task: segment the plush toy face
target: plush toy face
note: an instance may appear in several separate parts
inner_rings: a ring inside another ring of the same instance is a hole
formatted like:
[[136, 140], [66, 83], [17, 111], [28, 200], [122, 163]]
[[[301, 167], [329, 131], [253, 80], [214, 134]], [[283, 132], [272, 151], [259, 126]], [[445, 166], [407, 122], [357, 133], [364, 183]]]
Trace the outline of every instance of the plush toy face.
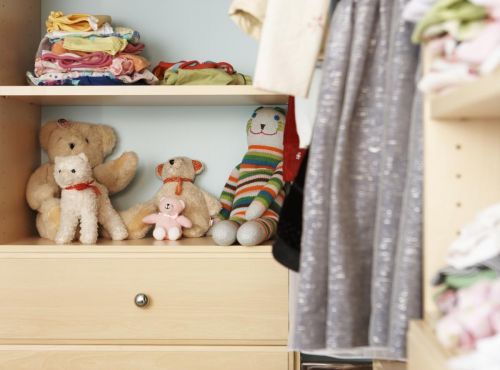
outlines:
[[59, 157], [55, 157], [54, 177], [57, 184], [62, 188], [81, 183], [85, 183], [93, 180], [92, 173], [92, 169], [88, 160], [85, 154], [83, 153], [75, 156]]
[[283, 147], [285, 120], [285, 116], [281, 109], [259, 107], [261, 108], [256, 109], [247, 123], [247, 137], [248, 145], [263, 145], [270, 146], [282, 149]]
[[168, 215], [172, 217], [176, 217], [180, 215], [184, 209], [185, 208], [185, 204], [181, 199], [170, 197], [164, 197], [160, 199], [159, 211], [162, 213]]
[[87, 157], [92, 168], [102, 163], [105, 157], [113, 151], [116, 143], [116, 136], [114, 130], [110, 127], [101, 125], [73, 122], [61, 119], [56, 122], [48, 122], [41, 128], [40, 139], [41, 147], [47, 151], [50, 161], [53, 162], [56, 156], [70, 156], [84, 153]]
[[185, 157], [175, 157], [170, 159], [164, 163], [157, 166], [156, 171], [157, 176], [164, 180], [168, 178], [179, 177], [186, 178], [194, 181], [195, 176], [201, 173], [204, 169], [204, 165], [199, 161], [195, 160]]

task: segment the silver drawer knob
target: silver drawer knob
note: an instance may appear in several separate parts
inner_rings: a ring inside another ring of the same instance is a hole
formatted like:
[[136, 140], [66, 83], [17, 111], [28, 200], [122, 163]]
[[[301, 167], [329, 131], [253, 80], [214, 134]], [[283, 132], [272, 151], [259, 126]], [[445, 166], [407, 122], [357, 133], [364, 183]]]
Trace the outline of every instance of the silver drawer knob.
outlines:
[[149, 299], [147, 295], [142, 293], [140, 293], [135, 296], [135, 303], [137, 307], [141, 307], [142, 308], [147, 306], [149, 302]]

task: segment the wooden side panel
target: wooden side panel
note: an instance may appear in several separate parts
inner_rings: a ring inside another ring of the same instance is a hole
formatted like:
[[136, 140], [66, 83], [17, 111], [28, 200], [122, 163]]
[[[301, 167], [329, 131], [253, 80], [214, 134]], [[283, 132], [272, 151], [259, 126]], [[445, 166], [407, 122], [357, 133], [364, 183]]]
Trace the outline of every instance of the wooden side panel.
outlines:
[[2, 52], [0, 52], [0, 85], [26, 85], [26, 79], [25, 75], [28, 70], [33, 70], [35, 56], [41, 36], [40, 34], [41, 6], [40, 0], [31, 0], [27, 1], [13, 0], [0, 0], [0, 35], [2, 35]]
[[8, 101], [0, 96], [0, 245], [14, 240], [32, 235], [34, 231], [34, 219], [25, 199], [25, 190], [28, 179], [32, 172], [40, 164], [40, 150], [38, 142], [38, 131], [40, 124], [40, 107], [17, 101]]
[[404, 362], [394, 361], [385, 361], [382, 360], [378, 361], [374, 361], [373, 364], [373, 370], [406, 370], [408, 365]]
[[[40, 108], [32, 105], [17, 101], [10, 101], [0, 96], [0, 244], [31, 235], [34, 228], [33, 216], [26, 204], [24, 193], [27, 180], [32, 171], [40, 162], [40, 151], [37, 140], [37, 131], [40, 124]], [[26, 85], [26, 71], [33, 69], [35, 54], [40, 38], [40, 0], [21, 1], [17, 0], [0, 0], [0, 35], [2, 35], [2, 52], [0, 52], [0, 85]]]
[[73, 346], [0, 346], [0, 370], [112, 370], [116, 369], [125, 370], [256, 370], [286, 370], [288, 366], [288, 355], [285, 348], [274, 347], [173, 347], [151, 346]]
[[473, 219], [476, 214], [487, 206], [500, 202], [500, 125], [498, 121], [465, 121], [440, 121], [431, 119], [427, 104], [425, 115], [425, 136], [424, 233], [424, 287], [425, 295], [424, 310], [428, 314], [435, 310], [432, 298], [433, 290], [430, 286], [430, 281], [437, 270], [445, 265], [445, 254], [450, 244], [459, 234], [459, 230]]

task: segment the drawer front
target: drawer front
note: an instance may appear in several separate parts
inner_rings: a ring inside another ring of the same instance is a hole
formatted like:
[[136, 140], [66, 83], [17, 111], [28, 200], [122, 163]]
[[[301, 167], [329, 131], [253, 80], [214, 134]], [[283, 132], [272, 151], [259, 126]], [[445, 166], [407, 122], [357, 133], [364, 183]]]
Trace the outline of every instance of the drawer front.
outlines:
[[175, 347], [171, 348], [158, 346], [33, 346], [0, 346], [0, 370], [144, 370], [285, 370], [292, 369], [292, 364], [288, 361], [293, 361], [284, 348], [280, 349], [261, 347], [204, 347]]
[[[189, 257], [164, 254], [132, 254], [125, 258], [119, 253], [97, 257], [90, 254], [86, 257], [68, 254], [21, 257], [0, 258], [0, 291], [2, 295], [0, 306], [0, 343], [19, 343], [11, 340], [30, 340], [32, 344], [40, 340], [88, 340], [92, 343], [121, 340], [133, 342], [138, 340], [179, 344], [204, 344], [208, 342], [218, 344], [286, 344], [288, 328], [288, 273], [267, 254], [262, 257], [245, 258], [222, 255], [216, 258], [207, 253], [203, 258], [195, 254]], [[136, 305], [135, 298], [141, 292], [149, 298], [149, 304], [142, 308]]]

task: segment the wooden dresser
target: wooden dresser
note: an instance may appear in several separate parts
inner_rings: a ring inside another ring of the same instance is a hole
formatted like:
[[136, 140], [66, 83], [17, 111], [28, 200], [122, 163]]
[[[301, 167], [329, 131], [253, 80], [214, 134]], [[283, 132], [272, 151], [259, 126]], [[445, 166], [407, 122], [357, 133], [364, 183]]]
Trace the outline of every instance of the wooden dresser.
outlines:
[[0, 247], [0, 288], [3, 298], [0, 308], [0, 369], [63, 369], [178, 370], [223, 369], [266, 370], [293, 369], [294, 355], [287, 353], [288, 323], [288, 271], [273, 260], [269, 246], [247, 247], [218, 247], [213, 245], [210, 238], [184, 240], [180, 242], [154, 242], [149, 239], [133, 242], [111, 242], [94, 246], [56, 246], [47, 241], [31, 239]]

